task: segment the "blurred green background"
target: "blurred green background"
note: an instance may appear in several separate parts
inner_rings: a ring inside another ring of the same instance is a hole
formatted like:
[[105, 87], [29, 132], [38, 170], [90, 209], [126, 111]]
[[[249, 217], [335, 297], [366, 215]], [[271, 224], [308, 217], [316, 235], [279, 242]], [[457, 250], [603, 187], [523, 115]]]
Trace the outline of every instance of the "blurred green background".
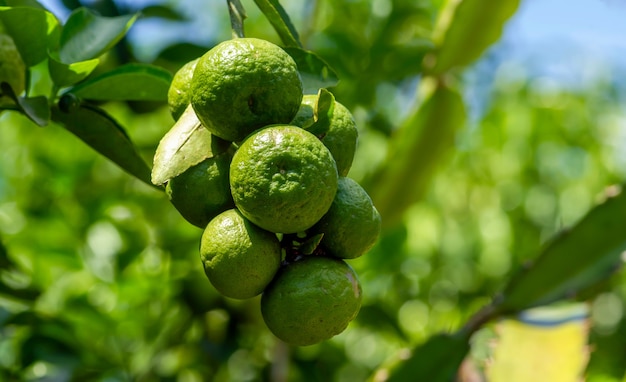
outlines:
[[[397, 220], [387, 226], [374, 250], [350, 263], [359, 275], [365, 293], [361, 313], [345, 332], [324, 343], [305, 348], [288, 348], [276, 341], [263, 324], [257, 299], [237, 301], [220, 297], [205, 278], [197, 253], [201, 231], [183, 220], [160, 192], [133, 178], [54, 124], [42, 129], [16, 113], [4, 112], [0, 121], [0, 380], [74, 381], [269, 381], [365, 381], [380, 367], [433, 334], [458, 328], [500, 289], [515, 267], [536, 255], [544, 242], [564, 227], [571, 226], [591, 208], [607, 185], [623, 182], [626, 176], [626, 122], [623, 67], [606, 57], [582, 62], [575, 60], [586, 52], [581, 45], [572, 45], [560, 55], [546, 56], [569, 69], [564, 77], [538, 64], [544, 56], [524, 54], [514, 40], [521, 21], [514, 18], [501, 41], [467, 70], [453, 73], [468, 106], [468, 118], [455, 137], [453, 150], [440, 158], [423, 194]], [[371, 177], [391, 154], [387, 149], [390, 138], [415, 106], [423, 56], [432, 46], [431, 38], [443, 1], [408, 0], [344, 1], [319, 0], [310, 2], [282, 1], [307, 48], [324, 58], [337, 72], [341, 81], [333, 90], [336, 99], [353, 111], [360, 133], [356, 158], [349, 176], [373, 189], [378, 186]], [[171, 13], [139, 20], [130, 33], [106, 59], [109, 67], [130, 61], [150, 62], [173, 71], [231, 35], [225, 1], [164, 1]], [[605, 284], [591, 303], [591, 357], [586, 381], [621, 381], [626, 367], [623, 275], [618, 274]], [[165, 104], [130, 102], [103, 105], [125, 128], [149, 164], [160, 138], [174, 124]], [[47, 3], [62, 20], [70, 9], [84, 4], [108, 16], [133, 12], [152, 2], [69, 1]], [[244, 2], [248, 14], [246, 35], [281, 42], [252, 2]], [[479, 369], [487, 348], [477, 347], [474, 352]], [[528, 16], [523, 1], [518, 13]]]

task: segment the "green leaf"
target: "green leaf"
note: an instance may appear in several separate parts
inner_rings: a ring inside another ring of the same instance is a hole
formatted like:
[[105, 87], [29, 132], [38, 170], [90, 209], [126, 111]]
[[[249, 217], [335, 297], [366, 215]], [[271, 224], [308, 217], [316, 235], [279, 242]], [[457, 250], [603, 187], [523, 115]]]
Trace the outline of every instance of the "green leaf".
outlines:
[[157, 61], [163, 61], [176, 63], [177, 68], [188, 62], [201, 56], [207, 52], [208, 48], [203, 46], [197, 45], [190, 43], [178, 43], [167, 47], [160, 52], [157, 57]]
[[5, 5], [13, 7], [31, 7], [46, 10], [46, 8], [37, 1], [35, 0], [7, 0], [0, 2], [0, 5]]
[[324, 235], [323, 233], [320, 233], [309, 238], [304, 242], [301, 244], [300, 249], [299, 247], [301, 253], [305, 255], [312, 255], [319, 245]]
[[500, 38], [504, 26], [507, 21], [516, 11], [520, 0], [503, 0], [499, 1], [481, 0], [464, 0], [459, 2], [450, 2], [450, 7], [443, 12], [441, 19], [448, 19], [451, 12], [453, 15], [440, 43], [438, 51], [435, 55], [435, 60], [426, 60], [426, 65], [435, 63], [430, 72], [440, 74], [456, 67], [465, 67], [480, 57], [487, 49], [491, 45]]
[[423, 381], [434, 382], [450, 382], [454, 381], [459, 367], [469, 350], [469, 336], [464, 333], [457, 333], [453, 335], [445, 334], [439, 334], [431, 337], [423, 344], [414, 349], [410, 357], [395, 368], [391, 370], [387, 382]]
[[155, 154], [152, 172], [152, 183], [156, 185], [161, 185], [195, 165], [208, 158], [227, 150], [230, 145], [230, 143], [213, 136], [199, 121], [192, 107], [189, 105], [185, 111], [179, 119], [160, 141]]
[[185, 16], [170, 7], [161, 5], [153, 5], [145, 7], [141, 11], [141, 18], [158, 18], [175, 21], [184, 21], [188, 19]]
[[50, 110], [47, 98], [43, 96], [29, 97], [16, 95], [10, 85], [5, 82], [0, 83], [1, 90], [0, 94], [8, 95], [14, 102], [19, 110], [35, 123], [40, 126], [46, 126], [50, 119]]
[[532, 307], [545, 304], [573, 296], [580, 291], [604, 280], [623, 262], [622, 257], [626, 249], [626, 236], [623, 231], [626, 226], [626, 192], [610, 197], [603, 203], [595, 207], [572, 228], [561, 233], [548, 244], [533, 265], [525, 268], [513, 278], [505, 289], [501, 299], [496, 299], [496, 305], [499, 310], [507, 313], [520, 311]]
[[153, 65], [143, 64], [126, 64], [80, 84], [69, 91], [79, 98], [94, 100], [122, 100], [145, 101], [167, 101], [167, 94], [172, 78], [172, 74], [168, 71]]
[[289, 47], [302, 47], [298, 34], [288, 15], [278, 0], [255, 0], [255, 2], [259, 8], [271, 24], [285, 45]]
[[303, 84], [303, 90], [304, 94], [315, 94], [320, 88], [324, 88], [336, 86], [339, 82], [339, 78], [332, 68], [323, 60], [313, 52], [298, 48], [291, 47], [287, 47], [283, 49], [293, 58], [297, 65]]
[[18, 104], [25, 115], [39, 126], [45, 126], [49, 123], [50, 119], [50, 108], [48, 103], [48, 99], [44, 96], [38, 96], [34, 97], [17, 97]]
[[[68, 108], [52, 107], [52, 120], [65, 128], [101, 154], [135, 177], [150, 185], [150, 169], [138, 153], [125, 131], [116, 121], [103, 110], [94, 106], [83, 104]], [[63, 96], [67, 98], [72, 96]]]
[[35, 65], [47, 58], [47, 51], [56, 49], [59, 40], [60, 28], [58, 21], [53, 14], [42, 9], [30, 7], [0, 7], [0, 20], [4, 25], [7, 32], [13, 39], [26, 66], [30, 67]]
[[126, 15], [114, 17], [104, 17], [98, 16], [86, 8], [79, 8], [70, 15], [62, 30], [60, 42], [60, 58], [61, 62], [69, 64], [89, 60], [98, 57], [114, 46], [126, 33], [136, 19], [138, 15]]
[[51, 55], [49, 55], [48, 62], [48, 68], [52, 79], [55, 85], [59, 87], [64, 87], [72, 85], [81, 81], [91, 74], [98, 65], [100, 61], [98, 58], [69, 64], [63, 63]]
[[318, 137], [323, 137], [328, 131], [330, 127], [330, 122], [334, 111], [335, 101], [334, 95], [326, 89], [319, 89], [313, 113], [312, 125], [302, 127]]
[[[398, 222], [407, 208], [422, 197], [438, 165], [453, 146], [456, 132], [465, 122], [465, 108], [462, 97], [459, 92], [443, 83], [435, 83], [434, 88], [419, 107], [402, 124], [390, 141], [387, 159], [374, 175], [364, 183], [382, 217], [383, 224], [388, 227]], [[433, 83], [425, 80], [422, 84], [422, 89], [430, 90]]]

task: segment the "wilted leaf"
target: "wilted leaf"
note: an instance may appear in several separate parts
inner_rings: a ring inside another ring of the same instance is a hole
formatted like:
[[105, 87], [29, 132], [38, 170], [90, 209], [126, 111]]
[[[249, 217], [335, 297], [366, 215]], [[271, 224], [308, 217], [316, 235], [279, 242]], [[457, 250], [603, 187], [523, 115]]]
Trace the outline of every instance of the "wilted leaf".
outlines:
[[60, 42], [60, 60], [64, 63], [71, 63], [89, 60], [100, 56], [116, 44], [126, 33], [136, 19], [138, 15], [126, 15], [114, 17], [104, 17], [98, 16], [91, 11], [85, 8], [79, 8], [70, 15], [62, 30]]
[[106, 100], [110, 101], [119, 100], [152, 101], [166, 101], [168, 91], [172, 78], [172, 74], [166, 70], [156, 66], [145, 64], [126, 64], [101, 75], [84, 82], [71, 89], [70, 92], [79, 98], [94, 100]]
[[216, 154], [226, 151], [231, 143], [213, 136], [199, 121], [192, 107], [188, 106], [184, 113], [171, 129], [161, 140], [156, 150], [152, 172], [152, 183], [156, 185], [162, 185], [170, 179], [182, 173], [189, 168]]
[[52, 107], [52, 120], [60, 124], [94, 149], [115, 163], [127, 172], [150, 185], [150, 169], [138, 153], [123, 128], [110, 116], [103, 110], [94, 106], [82, 104], [63, 111], [58, 107]]

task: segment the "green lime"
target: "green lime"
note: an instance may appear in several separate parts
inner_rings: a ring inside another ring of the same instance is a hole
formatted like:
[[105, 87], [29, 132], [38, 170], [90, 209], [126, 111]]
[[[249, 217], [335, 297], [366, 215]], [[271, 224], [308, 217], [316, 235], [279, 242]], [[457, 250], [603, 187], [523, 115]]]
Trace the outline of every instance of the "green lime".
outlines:
[[306, 256], [301, 260], [287, 265], [281, 268], [272, 282], [264, 291], [261, 302], [261, 311], [264, 320], [271, 332], [286, 343], [302, 346], [315, 344], [328, 339], [342, 332], [357, 315], [361, 305], [361, 287], [355, 272], [346, 263], [339, 259], [317, 256]]
[[[358, 132], [354, 118], [349, 110], [339, 102], [335, 101], [335, 103], [329, 129], [320, 139], [332, 154], [336, 162], [339, 176], [346, 176], [351, 168], [357, 144]], [[314, 117], [314, 112], [317, 95], [304, 95], [299, 111], [290, 124], [302, 127], [307, 125]]]
[[224, 296], [239, 299], [251, 298], [261, 293], [271, 281], [279, 268], [281, 259], [281, 251], [280, 244], [275, 234], [265, 231], [251, 223], [236, 209], [230, 209], [216, 216], [206, 227], [201, 238], [200, 253], [205, 272], [212, 285]]
[[375, 244], [381, 229], [381, 218], [366, 191], [355, 181], [346, 177], [339, 177], [338, 188], [333, 203], [325, 216], [310, 230], [311, 234], [324, 233], [320, 244], [332, 255], [344, 259], [350, 259], [358, 257], [365, 253]]
[[[17, 48], [12, 38], [6, 34], [0, 34], [0, 83], [7, 82], [15, 94], [20, 95], [25, 89], [25, 65]], [[4, 104], [13, 103], [13, 101], [0, 90], [0, 105]]]
[[295, 61], [280, 47], [267, 41], [253, 38], [239, 38], [220, 43], [201, 57], [196, 66], [191, 83], [191, 103], [199, 119], [207, 129], [217, 136], [227, 140], [239, 142], [255, 130], [267, 125], [287, 123], [293, 118], [299, 107], [302, 96], [302, 84]]
[[192, 167], [169, 181], [166, 187], [166, 192], [171, 202], [181, 215], [193, 225], [203, 228], [218, 214], [235, 206], [230, 192], [229, 169], [232, 158], [232, 151], [227, 151], [216, 156], [207, 159]]
[[269, 231], [279, 233], [291, 233], [302, 232], [314, 225], [328, 210], [336, 193], [338, 177], [335, 163], [330, 152], [314, 135], [298, 127], [286, 125], [275, 125], [257, 131], [246, 139], [235, 153], [230, 167], [230, 179], [231, 191], [236, 207], [252, 222]]
[[180, 68], [175, 74], [170, 85], [168, 92], [168, 103], [171, 115], [177, 121], [190, 103], [190, 90], [193, 73], [199, 58], [187, 63]]

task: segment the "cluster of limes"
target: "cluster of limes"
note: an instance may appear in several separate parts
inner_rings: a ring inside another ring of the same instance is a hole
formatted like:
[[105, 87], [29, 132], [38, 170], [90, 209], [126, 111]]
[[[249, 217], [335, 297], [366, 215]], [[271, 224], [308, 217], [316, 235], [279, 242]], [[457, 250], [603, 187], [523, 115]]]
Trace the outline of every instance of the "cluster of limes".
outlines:
[[204, 229], [201, 240], [200, 253], [206, 275], [218, 292], [230, 298], [245, 299], [261, 294], [261, 311], [268, 328], [278, 337], [288, 343], [299, 345], [315, 344], [342, 332], [359, 311], [361, 303], [361, 287], [354, 271], [344, 260], [359, 257], [374, 245], [380, 230], [380, 217], [369, 196], [359, 184], [346, 176], [352, 164], [357, 138], [355, 122], [347, 108], [336, 101], [329, 110], [326, 127], [316, 134], [309, 129], [317, 119], [318, 95], [303, 95], [303, 87], [296, 63], [282, 48], [267, 41], [251, 38], [239, 38], [220, 43], [201, 57], [185, 65], [176, 73], [169, 92], [169, 106], [176, 120], [191, 106], [198, 119], [211, 134], [213, 142], [222, 142], [226, 148], [169, 181], [166, 190], [172, 203], [189, 222]]

